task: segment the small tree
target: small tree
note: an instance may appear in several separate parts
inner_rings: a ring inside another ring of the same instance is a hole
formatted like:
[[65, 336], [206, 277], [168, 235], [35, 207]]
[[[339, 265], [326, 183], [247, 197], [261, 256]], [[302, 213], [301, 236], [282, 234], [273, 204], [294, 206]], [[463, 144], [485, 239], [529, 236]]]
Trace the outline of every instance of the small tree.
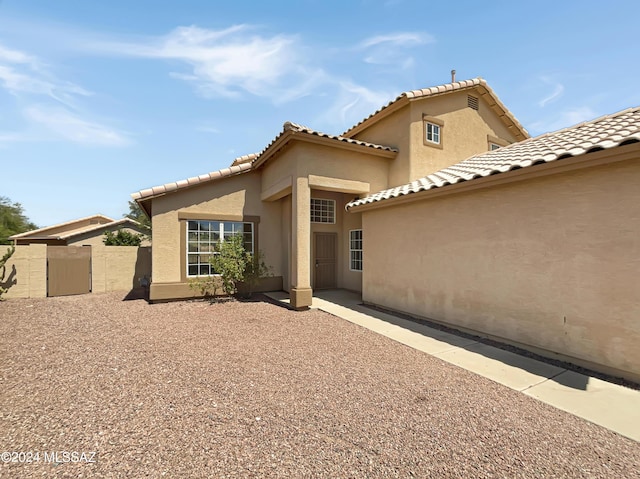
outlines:
[[124, 230], [118, 229], [116, 233], [110, 231], [106, 231], [104, 235], [103, 243], [107, 246], [140, 246], [143, 238], [141, 235]]
[[137, 202], [133, 201], [129, 201], [128, 204], [130, 212], [122, 216], [138, 222], [145, 236], [150, 239], [152, 230], [152, 224], [151, 220], [147, 215], [142, 209]]
[[247, 253], [244, 247], [242, 234], [236, 234], [222, 242], [217, 247], [218, 251], [210, 258], [210, 262], [216, 274], [220, 275], [222, 283], [222, 288], [226, 295], [233, 295], [237, 290], [237, 284], [243, 281], [247, 264]]
[[[6, 270], [6, 264], [8, 260], [13, 254], [15, 251], [15, 247], [11, 246], [7, 251], [0, 259], [0, 283], [4, 281]], [[2, 286], [0, 286], [0, 301], [3, 301], [2, 295], [9, 289]]]
[[214, 297], [220, 285], [225, 295], [230, 296], [238, 292], [238, 286], [245, 286], [249, 297], [260, 279], [271, 275], [271, 268], [265, 263], [263, 253], [259, 250], [255, 256], [245, 250], [242, 234], [236, 234], [216, 246], [216, 252], [209, 260], [215, 275], [195, 278], [189, 281], [190, 288], [200, 292], [205, 298]]
[[254, 255], [247, 253], [247, 262], [243, 282], [247, 290], [246, 292], [248, 297], [251, 297], [255, 288], [261, 279], [272, 275], [271, 270], [273, 269], [268, 265], [267, 265], [264, 259], [264, 255], [262, 251], [258, 250], [256, 254]]
[[38, 227], [28, 219], [24, 213], [24, 210], [20, 203], [14, 203], [8, 198], [0, 195], [0, 244], [11, 244], [11, 240], [7, 239], [12, 235], [32, 230]]

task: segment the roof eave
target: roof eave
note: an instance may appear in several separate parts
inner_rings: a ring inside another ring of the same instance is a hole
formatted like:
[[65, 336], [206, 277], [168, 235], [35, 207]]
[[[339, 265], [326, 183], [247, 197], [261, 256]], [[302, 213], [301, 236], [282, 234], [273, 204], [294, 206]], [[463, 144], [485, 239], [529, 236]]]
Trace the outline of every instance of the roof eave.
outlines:
[[554, 174], [624, 161], [637, 159], [640, 148], [640, 142], [625, 144], [602, 150], [588, 152], [575, 156], [557, 159], [553, 161], [524, 168], [515, 169], [485, 177], [468, 180], [384, 199], [345, 208], [348, 212], [356, 213], [418, 201], [429, 198], [497, 186], [504, 184], [546, 176]]
[[288, 145], [293, 140], [323, 145], [336, 148], [352, 151], [364, 152], [370, 155], [388, 158], [395, 158], [397, 155], [397, 149], [377, 148], [368, 145], [356, 144], [338, 139], [319, 135], [304, 131], [300, 131], [291, 129], [287, 129], [262, 153], [253, 165], [254, 170], [264, 164], [271, 158]]

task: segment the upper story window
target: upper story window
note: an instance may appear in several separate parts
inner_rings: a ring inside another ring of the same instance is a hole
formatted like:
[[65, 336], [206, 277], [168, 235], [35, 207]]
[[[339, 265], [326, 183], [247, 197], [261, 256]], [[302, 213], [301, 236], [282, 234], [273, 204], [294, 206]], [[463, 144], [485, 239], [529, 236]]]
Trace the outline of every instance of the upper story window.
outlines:
[[438, 125], [427, 122], [426, 125], [426, 141], [431, 142], [436, 144], [440, 144], [440, 126]]
[[310, 211], [310, 221], [313, 223], [335, 224], [335, 200], [327, 199], [311, 198]]
[[424, 134], [424, 145], [430, 146], [438, 148], [442, 148], [443, 138], [444, 122], [437, 118], [431, 117], [423, 114]]
[[491, 135], [487, 135], [487, 139], [488, 147], [489, 151], [493, 151], [498, 149], [509, 145], [509, 144], [510, 143], [503, 139], [496, 136]]

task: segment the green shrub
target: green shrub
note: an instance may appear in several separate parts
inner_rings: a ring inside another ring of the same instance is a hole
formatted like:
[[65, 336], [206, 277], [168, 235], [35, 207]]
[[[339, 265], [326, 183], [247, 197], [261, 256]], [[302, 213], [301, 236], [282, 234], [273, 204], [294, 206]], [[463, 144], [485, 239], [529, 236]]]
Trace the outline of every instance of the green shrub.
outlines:
[[240, 286], [250, 297], [260, 279], [271, 275], [271, 268], [266, 263], [262, 252], [258, 251], [256, 255], [247, 252], [244, 247], [242, 234], [236, 234], [217, 245], [216, 252], [209, 260], [215, 275], [209, 276], [203, 276], [189, 280], [189, 287], [197, 291], [206, 298], [215, 297], [220, 287], [225, 295], [230, 296], [236, 294]]
[[189, 286], [191, 289], [196, 291], [206, 299], [215, 298], [218, 290], [219, 282], [215, 276], [203, 276], [201, 277], [193, 278], [189, 280]]
[[126, 230], [118, 229], [116, 233], [110, 231], [106, 231], [104, 235], [103, 243], [107, 246], [140, 246], [143, 238], [142, 235], [130, 232]]
[[260, 250], [254, 255], [247, 253], [247, 262], [243, 282], [246, 288], [246, 293], [248, 297], [252, 296], [253, 291], [258, 284], [260, 279], [272, 276], [272, 269], [264, 260], [264, 253]]
[[246, 252], [244, 247], [242, 235], [236, 234], [221, 243], [217, 246], [218, 251], [210, 258], [210, 262], [215, 273], [220, 275], [223, 290], [225, 294], [231, 295], [237, 292], [237, 284], [244, 280], [246, 268], [251, 255]]

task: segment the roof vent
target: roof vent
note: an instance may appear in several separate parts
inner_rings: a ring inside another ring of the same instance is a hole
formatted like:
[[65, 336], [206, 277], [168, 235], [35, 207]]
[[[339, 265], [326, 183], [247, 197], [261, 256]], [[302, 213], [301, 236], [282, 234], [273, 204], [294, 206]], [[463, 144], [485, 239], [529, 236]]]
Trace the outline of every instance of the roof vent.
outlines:
[[479, 102], [478, 98], [470, 95], [468, 95], [468, 107], [474, 109], [474, 110], [478, 110], [479, 108]]

